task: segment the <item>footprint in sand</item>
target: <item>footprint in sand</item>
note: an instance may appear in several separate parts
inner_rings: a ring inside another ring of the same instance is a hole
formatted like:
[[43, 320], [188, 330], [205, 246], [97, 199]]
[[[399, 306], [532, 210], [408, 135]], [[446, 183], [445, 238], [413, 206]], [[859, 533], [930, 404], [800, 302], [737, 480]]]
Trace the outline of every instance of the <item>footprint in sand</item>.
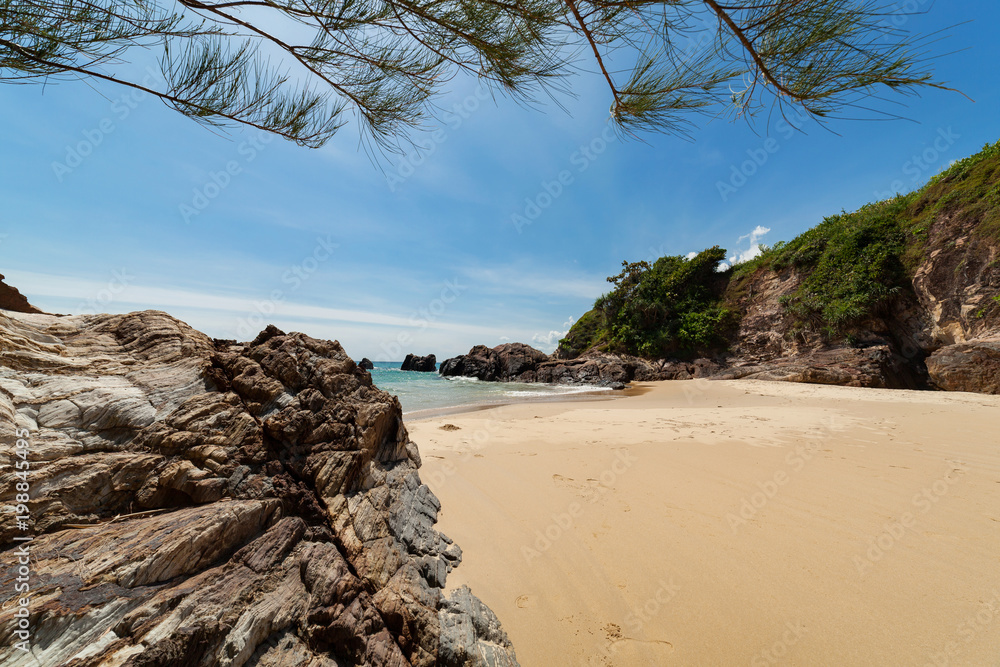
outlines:
[[586, 496], [589, 493], [593, 493], [593, 488], [601, 486], [599, 481], [594, 479], [587, 479], [584, 483], [572, 478], [566, 477], [555, 473], [552, 477], [555, 484], [559, 486], [567, 487]]
[[571, 488], [578, 489], [585, 487], [585, 485], [572, 478], [567, 477], [557, 474], [553, 474], [552, 477], [554, 483], [560, 486], [566, 486]]
[[515, 603], [518, 608], [531, 608], [535, 606], [535, 600], [528, 595], [521, 595], [516, 598]]

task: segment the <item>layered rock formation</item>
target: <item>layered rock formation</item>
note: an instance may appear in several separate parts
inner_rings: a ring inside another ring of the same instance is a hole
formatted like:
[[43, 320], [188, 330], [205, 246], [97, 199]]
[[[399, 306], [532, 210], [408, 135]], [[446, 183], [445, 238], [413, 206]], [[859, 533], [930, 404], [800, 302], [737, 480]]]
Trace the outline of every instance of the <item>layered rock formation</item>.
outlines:
[[401, 366], [401, 370], [408, 371], [429, 372], [433, 372], [437, 370], [437, 365], [436, 356], [433, 354], [425, 356], [417, 356], [411, 353], [406, 356]]
[[347, 665], [517, 665], [513, 650], [495, 615], [464, 588], [444, 594], [445, 577], [460, 562], [461, 549], [433, 528], [440, 505], [418, 476], [418, 449], [408, 438], [397, 399], [376, 388], [337, 343], [268, 328], [249, 344], [214, 341], [163, 313], [61, 317], [0, 311], [0, 488], [5, 499], [16, 496], [16, 439], [29, 444], [29, 525], [20, 527], [9, 510], [0, 515], [0, 540], [4, 548], [0, 590], [14, 592], [19, 535], [30, 535], [30, 654], [16, 649], [15, 603], [0, 607], [0, 665], [175, 666], [331, 667]]

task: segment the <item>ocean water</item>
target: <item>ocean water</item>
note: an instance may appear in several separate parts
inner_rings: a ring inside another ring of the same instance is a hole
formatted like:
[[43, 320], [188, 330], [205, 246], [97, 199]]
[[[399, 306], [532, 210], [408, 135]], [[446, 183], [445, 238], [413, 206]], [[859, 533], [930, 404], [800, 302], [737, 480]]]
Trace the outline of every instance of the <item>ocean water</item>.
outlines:
[[575, 394], [612, 395], [611, 390], [598, 387], [515, 383], [481, 382], [473, 378], [443, 377], [436, 373], [398, 370], [402, 362], [374, 362], [375, 369], [370, 370], [375, 386], [399, 397], [404, 414], [469, 406], [494, 405], [535, 400], [552, 400]]

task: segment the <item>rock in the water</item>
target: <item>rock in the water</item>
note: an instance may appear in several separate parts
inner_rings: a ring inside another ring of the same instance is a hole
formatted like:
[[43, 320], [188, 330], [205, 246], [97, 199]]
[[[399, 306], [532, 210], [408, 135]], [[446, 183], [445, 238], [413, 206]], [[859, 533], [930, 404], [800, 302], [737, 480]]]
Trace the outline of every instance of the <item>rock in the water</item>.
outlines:
[[[0, 493], [15, 498], [15, 441], [29, 443], [31, 499], [27, 502], [31, 553], [30, 654], [15, 649], [16, 604], [0, 608], [0, 664], [8, 665], [285, 667], [517, 665], [514, 652], [495, 615], [464, 588], [444, 594], [446, 576], [461, 560], [461, 549], [433, 527], [441, 505], [417, 475], [419, 456], [404, 427], [398, 399], [376, 388], [338, 344], [268, 327], [250, 344], [213, 340], [161, 312], [63, 317], [0, 311]], [[3, 563], [17, 563], [15, 537], [25, 533], [11, 512], [0, 515]], [[14, 592], [17, 568], [0, 569], [0, 588]]]
[[373, 363], [365, 356], [358, 364], [359, 368], [367, 370], [372, 370], [374, 367]]
[[1000, 394], [1000, 340], [989, 340], [946, 346], [932, 353], [926, 362], [930, 377], [935, 386], [948, 391], [960, 391], [993, 394]]
[[408, 354], [403, 362], [401, 366], [401, 370], [409, 371], [428, 372], [433, 372], [437, 370], [436, 356], [433, 354], [425, 356], [417, 356], [412, 354]]
[[[555, 355], [550, 356], [523, 343], [506, 343], [493, 348], [481, 345], [473, 347], [468, 354], [449, 359], [441, 364], [440, 375], [472, 377], [485, 381], [514, 382], [539, 382], [557, 384], [589, 384], [619, 389], [636, 377], [637, 369], [646, 367], [648, 363], [638, 359], [600, 353], [592, 353], [573, 359], [563, 359]], [[648, 377], [640, 379], [655, 379]]]

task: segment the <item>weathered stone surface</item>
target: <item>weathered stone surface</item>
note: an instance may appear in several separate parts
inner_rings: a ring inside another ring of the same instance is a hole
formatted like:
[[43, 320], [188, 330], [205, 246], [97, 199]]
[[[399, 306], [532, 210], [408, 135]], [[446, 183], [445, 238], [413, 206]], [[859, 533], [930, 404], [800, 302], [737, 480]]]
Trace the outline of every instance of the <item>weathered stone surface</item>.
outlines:
[[589, 356], [571, 360], [561, 359], [548, 355], [523, 343], [507, 343], [491, 349], [481, 345], [473, 347], [468, 354], [449, 359], [441, 364], [440, 375], [474, 377], [484, 381], [517, 382], [538, 382], [564, 384], [590, 384], [620, 388], [632, 379], [634, 372], [634, 365], [612, 355]]
[[429, 372], [433, 372], [437, 370], [437, 365], [436, 356], [432, 354], [425, 356], [417, 356], [411, 353], [406, 356], [401, 366], [401, 370], [408, 371]]
[[916, 380], [906, 361], [886, 345], [859, 349], [843, 347], [820, 350], [807, 354], [756, 364], [738, 365], [723, 369], [711, 375], [711, 379], [754, 379], [876, 388], [917, 388]]
[[374, 367], [373, 363], [365, 356], [358, 364], [359, 368], [367, 370], [372, 370]]
[[994, 394], [1000, 394], [1000, 340], [993, 340], [951, 345], [938, 349], [926, 361], [931, 380], [935, 386], [943, 390], [972, 392]]
[[[348, 357], [338, 343], [268, 328], [249, 344], [214, 341], [163, 313], [62, 317], [0, 311], [0, 494], [15, 496], [15, 440], [27, 430], [30, 445], [32, 601], [30, 607], [33, 655], [14, 649], [14, 604], [0, 607], [0, 664], [90, 666], [230, 665], [339, 667], [346, 665], [516, 665], [514, 652], [494, 615], [463, 588], [447, 598], [442, 591], [449, 572], [461, 561], [461, 550], [433, 527], [441, 505], [418, 477], [419, 456], [404, 427], [398, 400], [373, 386], [370, 375]], [[0, 535], [6, 563], [16, 562], [14, 537], [23, 533], [9, 512], [0, 514]], [[0, 588], [13, 592], [16, 569], [0, 571]]]

